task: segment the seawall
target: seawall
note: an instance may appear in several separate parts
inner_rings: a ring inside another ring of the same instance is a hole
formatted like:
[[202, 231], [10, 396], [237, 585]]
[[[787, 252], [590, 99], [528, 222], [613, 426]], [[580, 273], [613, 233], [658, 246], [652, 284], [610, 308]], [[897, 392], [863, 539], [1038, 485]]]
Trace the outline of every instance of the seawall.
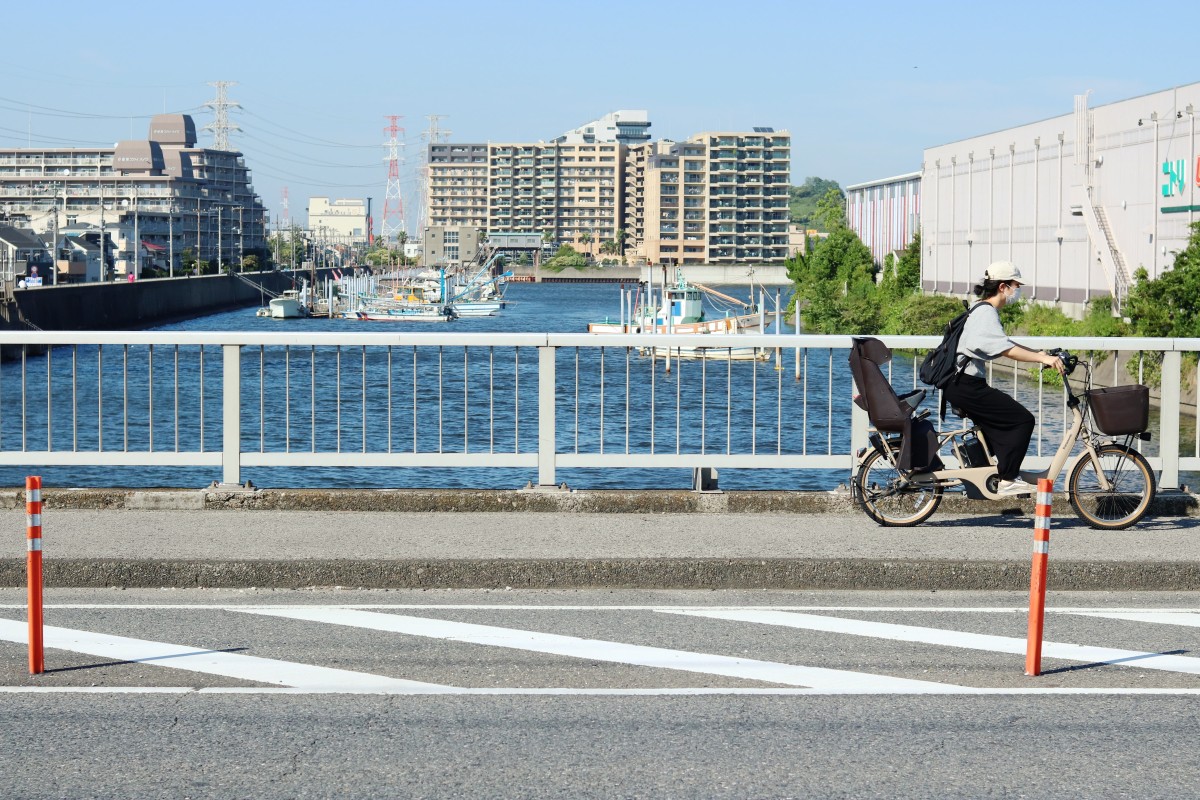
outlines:
[[255, 283], [276, 294], [292, 286], [294, 273], [290, 271], [241, 273], [247, 280], [234, 275], [222, 275], [153, 279], [131, 282], [71, 284], [15, 291], [12, 302], [0, 304], [0, 327], [10, 330], [125, 330], [142, 328], [176, 319], [192, 317], [232, 308], [243, 307], [260, 302], [262, 295]]

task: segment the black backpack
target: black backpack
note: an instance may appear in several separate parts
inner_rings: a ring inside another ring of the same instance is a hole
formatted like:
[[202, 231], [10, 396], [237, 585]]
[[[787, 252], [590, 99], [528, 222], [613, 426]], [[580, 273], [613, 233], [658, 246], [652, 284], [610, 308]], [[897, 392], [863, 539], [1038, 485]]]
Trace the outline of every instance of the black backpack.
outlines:
[[941, 343], [926, 355], [919, 370], [919, 377], [924, 383], [944, 390], [961, 372], [969, 359], [965, 356], [958, 356], [958, 347], [962, 332], [970, 314], [985, 303], [979, 302], [954, 318], [946, 325]]

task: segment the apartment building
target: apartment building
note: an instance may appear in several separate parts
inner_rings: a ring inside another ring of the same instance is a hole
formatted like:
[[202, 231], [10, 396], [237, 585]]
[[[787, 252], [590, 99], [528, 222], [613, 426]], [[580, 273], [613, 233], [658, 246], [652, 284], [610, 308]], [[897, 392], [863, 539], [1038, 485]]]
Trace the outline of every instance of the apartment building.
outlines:
[[488, 144], [456, 144], [440, 143], [429, 145], [427, 185], [427, 225], [441, 227], [460, 227], [483, 228], [487, 226], [488, 204]]
[[603, 242], [616, 240], [622, 200], [621, 166], [625, 146], [615, 143], [536, 143], [444, 144], [429, 145], [428, 226], [443, 228], [482, 228], [490, 232], [539, 233], [554, 242], [571, 244], [581, 250], [596, 253]]
[[661, 141], [631, 149], [624, 172], [627, 195], [624, 220], [631, 256], [656, 264], [743, 263], [774, 263], [788, 258], [788, 188], [790, 184], [790, 135], [764, 128], [749, 132], [714, 132], [698, 134], [681, 143]]
[[242, 252], [264, 247], [266, 218], [263, 204], [251, 185], [250, 173], [240, 152], [198, 148], [193, 118], [182, 114], [162, 114], [151, 118], [148, 139], [117, 142], [116, 146], [99, 148], [0, 148], [0, 208], [7, 223], [50, 237], [57, 231], [89, 229], [120, 234], [113, 259], [118, 275], [151, 264], [179, 269], [184, 247], [200, 252], [201, 259], [237, 263]]
[[[586, 126], [550, 142], [429, 145], [428, 218], [431, 227], [479, 227], [490, 233], [536, 233], [594, 255], [601, 255], [605, 242], [622, 242], [625, 255], [655, 263], [701, 263], [780, 262], [788, 256], [788, 187], [790, 183], [790, 135], [763, 128], [751, 132], [701, 133], [682, 143], [664, 141], [628, 146], [618, 140], [621, 119], [608, 126]], [[641, 136], [646, 127], [626, 125], [625, 136]]]

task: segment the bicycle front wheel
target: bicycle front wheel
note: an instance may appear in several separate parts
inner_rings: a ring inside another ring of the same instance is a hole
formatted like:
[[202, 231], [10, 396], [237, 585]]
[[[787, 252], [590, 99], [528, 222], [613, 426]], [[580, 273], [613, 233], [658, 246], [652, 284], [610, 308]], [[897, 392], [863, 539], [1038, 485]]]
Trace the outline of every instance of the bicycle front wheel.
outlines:
[[[1076, 514], [1093, 528], [1109, 530], [1125, 529], [1142, 519], [1148, 511], [1155, 494], [1155, 479], [1149, 464], [1139, 452], [1123, 445], [1111, 443], [1096, 448], [1096, 458], [1086, 451], [1073, 468], [1068, 480], [1069, 501]], [[1102, 472], [1111, 489], [1104, 490], [1099, 477]]]
[[[881, 525], [901, 527], [914, 526], [928, 519], [938, 509], [942, 496], [942, 488], [938, 486], [913, 487], [878, 451], [872, 450], [862, 461], [853, 480], [853, 490], [857, 503], [867, 515]], [[893, 448], [893, 459], [898, 454]]]

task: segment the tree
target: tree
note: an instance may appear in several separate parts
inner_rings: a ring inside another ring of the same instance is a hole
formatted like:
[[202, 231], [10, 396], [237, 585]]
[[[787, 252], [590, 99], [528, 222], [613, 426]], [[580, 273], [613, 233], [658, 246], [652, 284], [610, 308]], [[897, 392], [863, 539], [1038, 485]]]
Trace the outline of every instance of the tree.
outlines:
[[627, 235], [626, 231], [622, 228], [618, 228], [615, 232], [615, 242], [617, 246], [616, 252], [619, 254], [624, 254], [625, 242]]
[[556, 251], [555, 255], [542, 264], [543, 268], [553, 271], [559, 271], [569, 267], [579, 269], [585, 268], [587, 261], [586, 257], [569, 245], [564, 244]]
[[593, 236], [591, 232], [586, 229], [579, 234], [577, 238], [580, 244], [584, 246], [590, 252], [591, 248], [589, 246], [593, 240]]
[[842, 192], [836, 181], [809, 176], [801, 186], [791, 186], [789, 192], [789, 207], [791, 221], [805, 228], [809, 228], [816, 224], [814, 218], [817, 201], [823, 197], [832, 189]]
[[854, 231], [842, 226], [834, 229], [827, 238], [818, 243], [806, 258], [796, 258], [789, 266], [789, 273], [797, 281], [794, 296], [805, 330], [824, 334], [847, 333], [871, 334], [879, 332], [884, 314], [874, 281], [874, 266], [872, 254]]
[[845, 227], [844, 196], [839, 188], [831, 188], [816, 202], [815, 221], [826, 231], [832, 233], [837, 229]]
[[1138, 269], [1135, 275], [1135, 283], [1123, 313], [1130, 318], [1135, 335], [1158, 337], [1200, 337], [1200, 310], [1196, 301], [1200, 296], [1200, 221], [1191, 225], [1192, 232], [1184, 249], [1176, 252], [1173, 267], [1151, 281], [1144, 267]]
[[880, 290], [883, 300], [890, 301], [901, 299], [920, 291], [920, 256], [921, 248], [919, 230], [897, 260], [891, 253], [885, 258], [884, 271], [880, 284]]

